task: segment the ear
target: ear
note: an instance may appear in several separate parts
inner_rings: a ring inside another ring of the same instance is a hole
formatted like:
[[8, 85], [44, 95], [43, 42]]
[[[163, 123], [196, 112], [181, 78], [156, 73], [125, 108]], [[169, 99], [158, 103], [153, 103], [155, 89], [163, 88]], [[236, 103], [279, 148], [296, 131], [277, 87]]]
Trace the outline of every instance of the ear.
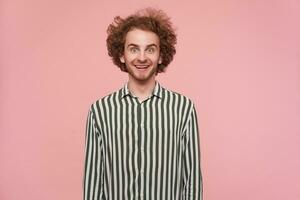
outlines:
[[125, 61], [124, 56], [121, 56], [120, 59], [121, 63], [125, 63]]
[[162, 62], [162, 57], [160, 55], [158, 62], [158, 64], [161, 64]]

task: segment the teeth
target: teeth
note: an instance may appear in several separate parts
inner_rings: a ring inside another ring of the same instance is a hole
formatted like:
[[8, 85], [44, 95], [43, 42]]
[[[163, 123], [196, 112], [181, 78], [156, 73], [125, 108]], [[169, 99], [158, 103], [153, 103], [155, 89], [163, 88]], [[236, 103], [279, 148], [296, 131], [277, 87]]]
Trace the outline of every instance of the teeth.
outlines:
[[136, 65], [137, 68], [147, 68], [149, 66], [141, 65]]

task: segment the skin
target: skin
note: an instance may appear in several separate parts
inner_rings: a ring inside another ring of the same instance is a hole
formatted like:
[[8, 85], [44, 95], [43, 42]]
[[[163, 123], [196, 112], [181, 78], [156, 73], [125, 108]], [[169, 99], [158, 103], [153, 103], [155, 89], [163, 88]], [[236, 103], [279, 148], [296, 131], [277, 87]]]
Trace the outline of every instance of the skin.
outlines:
[[151, 94], [155, 86], [155, 79], [157, 72], [157, 67], [162, 61], [160, 54], [159, 38], [154, 32], [137, 29], [133, 29], [127, 33], [125, 40], [124, 55], [120, 57], [120, 61], [125, 64], [128, 72], [129, 78], [128, 85], [129, 89], [134, 95], [138, 97], [139, 101], [142, 101], [148, 98]]

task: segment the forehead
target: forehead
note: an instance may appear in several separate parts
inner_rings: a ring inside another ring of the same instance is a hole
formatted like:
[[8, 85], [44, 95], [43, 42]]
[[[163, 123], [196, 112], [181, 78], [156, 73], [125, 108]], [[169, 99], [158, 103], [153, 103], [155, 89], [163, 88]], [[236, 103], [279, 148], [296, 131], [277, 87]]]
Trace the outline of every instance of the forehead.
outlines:
[[159, 46], [159, 38], [156, 33], [155, 33], [151, 31], [143, 30], [135, 28], [135, 29], [130, 30], [126, 35], [125, 42], [125, 46], [132, 44], [134, 44], [140, 46], [147, 46], [153, 44]]

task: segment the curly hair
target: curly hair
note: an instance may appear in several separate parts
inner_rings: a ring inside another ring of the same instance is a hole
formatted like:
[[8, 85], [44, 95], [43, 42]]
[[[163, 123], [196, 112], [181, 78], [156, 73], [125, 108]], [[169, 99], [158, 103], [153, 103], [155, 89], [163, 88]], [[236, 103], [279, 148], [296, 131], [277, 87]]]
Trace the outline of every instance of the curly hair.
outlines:
[[157, 73], [164, 72], [165, 69], [173, 59], [176, 52], [175, 46], [177, 42], [176, 34], [169, 17], [161, 10], [157, 10], [152, 8], [146, 8], [138, 11], [134, 14], [129, 16], [124, 19], [119, 16], [115, 17], [113, 22], [108, 27], [107, 32], [108, 36], [106, 41], [107, 45], [108, 54], [112, 59], [114, 64], [118, 66], [121, 70], [127, 72], [125, 64], [120, 61], [120, 57], [124, 54], [124, 49], [126, 34], [130, 31], [135, 28], [153, 32], [159, 37], [160, 45], [160, 54], [162, 59], [162, 63], [158, 65]]

